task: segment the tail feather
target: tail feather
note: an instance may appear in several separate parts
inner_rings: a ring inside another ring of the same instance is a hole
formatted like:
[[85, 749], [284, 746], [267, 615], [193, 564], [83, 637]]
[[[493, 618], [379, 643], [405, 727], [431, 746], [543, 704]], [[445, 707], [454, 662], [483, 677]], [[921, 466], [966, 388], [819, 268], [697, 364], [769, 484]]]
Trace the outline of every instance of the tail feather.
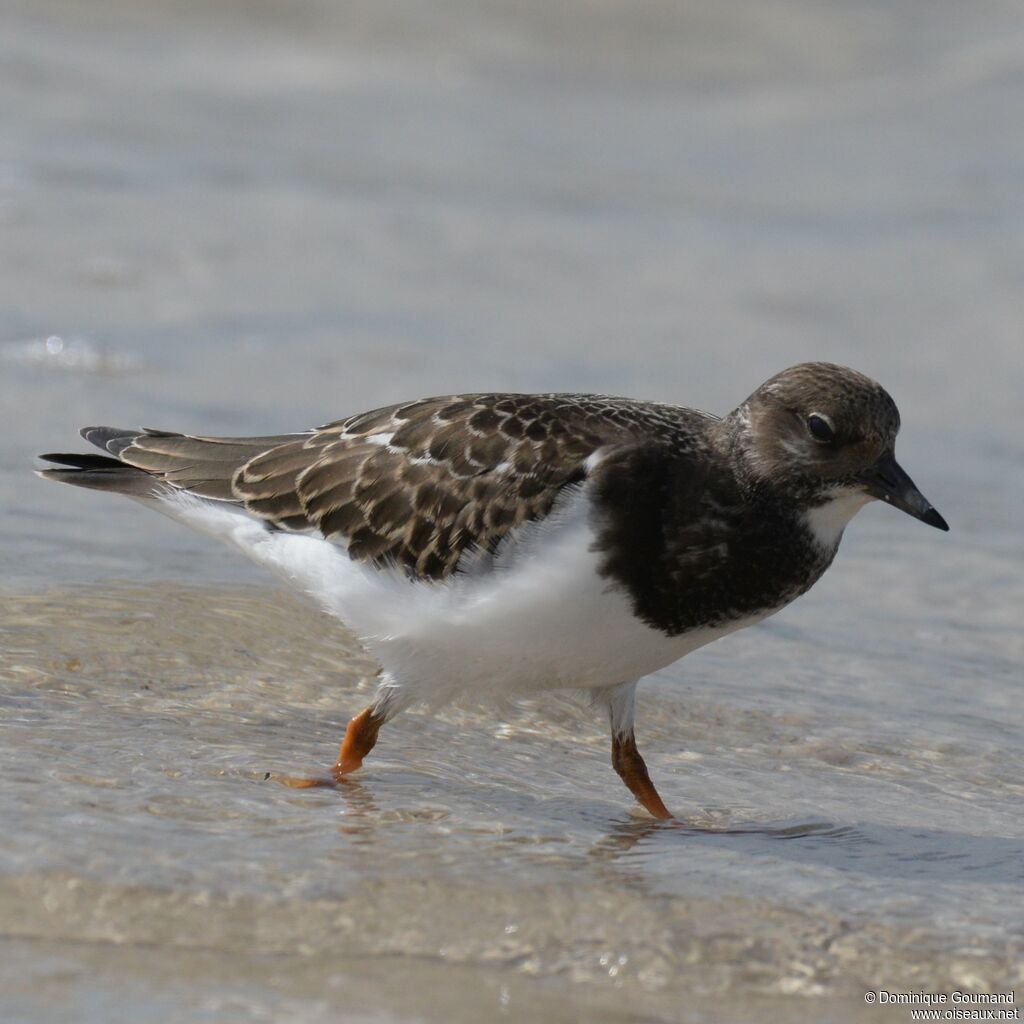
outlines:
[[92, 425], [81, 430], [81, 436], [106, 454], [55, 453], [42, 456], [44, 460], [57, 463], [62, 468], [39, 471], [46, 478], [85, 487], [135, 495], [153, 495], [166, 487], [191, 493], [199, 497], [237, 503], [240, 499], [233, 493], [232, 480], [237, 470], [256, 456], [284, 443], [294, 441], [295, 435], [229, 438], [198, 437], [150, 428], [134, 429]]
[[66, 467], [73, 467], [77, 469], [110, 469], [121, 468], [123, 464], [114, 458], [88, 453], [48, 453], [37, 456], [42, 460]]
[[125, 494], [136, 497], [152, 496], [156, 482], [153, 477], [145, 472], [123, 464], [114, 458], [84, 453], [47, 453], [39, 457], [45, 461], [58, 464], [60, 468], [35, 471], [42, 478], [88, 488]]

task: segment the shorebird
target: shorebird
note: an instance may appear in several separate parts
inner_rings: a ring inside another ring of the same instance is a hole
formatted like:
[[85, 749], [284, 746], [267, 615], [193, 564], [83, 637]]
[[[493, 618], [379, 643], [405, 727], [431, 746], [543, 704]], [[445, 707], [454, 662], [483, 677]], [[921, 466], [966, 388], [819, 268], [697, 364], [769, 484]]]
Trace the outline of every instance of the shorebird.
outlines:
[[878, 498], [941, 530], [949, 527], [895, 460], [894, 445], [900, 422], [895, 402], [879, 384], [849, 368], [817, 362], [797, 365], [771, 378], [724, 418], [674, 405], [587, 394], [467, 394], [423, 399], [366, 412], [297, 434], [234, 438], [193, 436], [152, 429], [84, 428], [81, 435], [105, 454], [46, 454], [48, 479], [123, 494], [232, 545], [303, 591], [352, 629], [383, 666], [375, 699], [349, 722], [332, 775], [334, 781], [361, 767], [384, 723], [415, 701], [439, 704], [462, 693], [509, 694], [568, 688], [588, 689], [609, 716], [613, 767], [642, 806], [658, 819], [671, 816], [650, 778], [633, 736], [636, 681], [712, 641], [772, 615], [811, 587], [831, 564], [848, 521], [866, 503]]

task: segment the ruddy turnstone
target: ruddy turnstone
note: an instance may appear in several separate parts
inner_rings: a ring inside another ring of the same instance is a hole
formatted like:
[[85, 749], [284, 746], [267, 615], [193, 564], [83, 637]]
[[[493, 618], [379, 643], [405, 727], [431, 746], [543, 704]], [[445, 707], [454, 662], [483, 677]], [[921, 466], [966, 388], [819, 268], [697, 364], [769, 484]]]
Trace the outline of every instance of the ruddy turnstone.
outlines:
[[878, 498], [941, 530], [949, 527], [895, 461], [894, 444], [900, 421], [894, 401], [876, 382], [848, 368], [819, 362], [796, 365], [771, 378], [725, 418], [672, 405], [585, 394], [472, 394], [423, 399], [355, 415], [300, 434], [217, 439], [149, 429], [84, 428], [81, 435], [107, 454], [43, 454], [61, 467], [40, 472], [49, 479], [124, 494], [236, 547], [304, 591], [354, 630], [384, 668], [374, 701], [349, 722], [333, 772], [335, 780], [360, 767], [384, 723], [414, 701], [441, 702], [462, 692], [504, 693], [580, 687], [591, 691], [610, 717], [613, 766], [640, 803], [656, 818], [671, 817], [648, 775], [634, 738], [634, 697], [638, 679], [720, 637], [770, 616], [810, 588], [831, 563], [848, 520], [867, 502]]

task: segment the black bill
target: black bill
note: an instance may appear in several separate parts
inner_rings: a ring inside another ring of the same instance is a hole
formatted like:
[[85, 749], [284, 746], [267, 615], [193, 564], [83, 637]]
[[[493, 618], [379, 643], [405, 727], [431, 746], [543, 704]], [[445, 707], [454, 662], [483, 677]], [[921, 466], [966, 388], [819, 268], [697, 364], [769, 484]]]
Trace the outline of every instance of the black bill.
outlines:
[[906, 472], [898, 465], [892, 452], [887, 452], [868, 470], [859, 475], [858, 479], [864, 484], [869, 493], [929, 525], [948, 532], [949, 528], [944, 519], [920, 492]]

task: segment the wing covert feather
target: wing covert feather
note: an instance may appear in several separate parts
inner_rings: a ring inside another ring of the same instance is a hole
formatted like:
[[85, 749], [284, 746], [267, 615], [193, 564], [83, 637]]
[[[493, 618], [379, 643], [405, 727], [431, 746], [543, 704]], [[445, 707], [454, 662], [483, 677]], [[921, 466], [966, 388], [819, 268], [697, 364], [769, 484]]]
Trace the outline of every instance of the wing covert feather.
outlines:
[[254, 457], [234, 473], [233, 492], [247, 509], [287, 528], [317, 528], [325, 537], [343, 542], [354, 559], [393, 562], [419, 578], [441, 579], [454, 572], [463, 554], [476, 549], [493, 550], [503, 537], [526, 521], [544, 518], [564, 488], [585, 478], [587, 458], [608, 445], [660, 439], [669, 444], [688, 425], [689, 410], [624, 399], [576, 395], [495, 395], [443, 396], [376, 410], [328, 424], [307, 436]]

